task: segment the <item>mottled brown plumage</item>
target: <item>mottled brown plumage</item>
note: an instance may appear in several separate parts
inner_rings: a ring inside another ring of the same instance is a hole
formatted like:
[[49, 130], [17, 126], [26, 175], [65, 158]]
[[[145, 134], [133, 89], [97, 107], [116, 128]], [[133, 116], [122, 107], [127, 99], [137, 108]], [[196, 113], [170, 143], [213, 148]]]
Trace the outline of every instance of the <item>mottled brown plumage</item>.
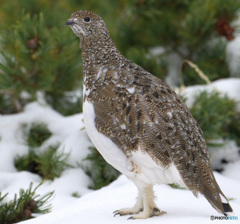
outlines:
[[[72, 14], [71, 18], [66, 22], [80, 39], [80, 44], [82, 51], [84, 82], [84, 105], [85, 124], [90, 138], [107, 161], [131, 179], [139, 189], [139, 199], [133, 208], [119, 210], [115, 213], [121, 215], [139, 213], [132, 218], [145, 218], [155, 215], [163, 214], [156, 206], [153, 200], [153, 194], [152, 185], [156, 183], [168, 183], [174, 181], [174, 178], [164, 177], [165, 172], [173, 175], [172, 166], [176, 168], [178, 174], [185, 185], [197, 196], [198, 192], [204, 195], [209, 202], [217, 211], [226, 214], [232, 210], [216, 181], [210, 167], [208, 151], [204, 138], [203, 133], [187, 108], [176, 93], [165, 83], [139, 66], [133, 63], [120, 54], [111, 39], [104, 21], [96, 14], [86, 11], [79, 11]], [[115, 154], [111, 150], [111, 146], [119, 152], [119, 160], [124, 161], [120, 164], [116, 163], [117, 158], [113, 158]], [[98, 142], [99, 137], [109, 139], [111, 143]], [[152, 173], [156, 172], [156, 178]], [[158, 179], [163, 176], [162, 181]]]

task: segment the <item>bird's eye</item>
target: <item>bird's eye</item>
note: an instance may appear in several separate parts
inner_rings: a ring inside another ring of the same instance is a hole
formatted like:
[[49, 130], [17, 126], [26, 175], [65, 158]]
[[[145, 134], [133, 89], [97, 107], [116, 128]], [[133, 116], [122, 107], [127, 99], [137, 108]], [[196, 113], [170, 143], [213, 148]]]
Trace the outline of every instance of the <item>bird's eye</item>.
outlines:
[[85, 22], [89, 22], [90, 20], [90, 18], [89, 17], [85, 17], [84, 20]]

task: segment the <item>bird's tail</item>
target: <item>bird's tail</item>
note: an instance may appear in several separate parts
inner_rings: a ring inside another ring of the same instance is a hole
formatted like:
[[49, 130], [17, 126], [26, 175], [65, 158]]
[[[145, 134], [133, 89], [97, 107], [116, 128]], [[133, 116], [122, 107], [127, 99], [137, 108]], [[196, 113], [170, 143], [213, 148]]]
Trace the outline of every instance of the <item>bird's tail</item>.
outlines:
[[226, 197], [223, 193], [218, 185], [212, 172], [211, 170], [209, 174], [211, 180], [209, 183], [208, 181], [204, 183], [203, 182], [201, 188], [199, 189], [200, 193], [202, 193], [212, 206], [214, 208], [220, 213], [224, 214], [226, 216], [232, 216], [233, 214], [233, 210], [228, 201]]

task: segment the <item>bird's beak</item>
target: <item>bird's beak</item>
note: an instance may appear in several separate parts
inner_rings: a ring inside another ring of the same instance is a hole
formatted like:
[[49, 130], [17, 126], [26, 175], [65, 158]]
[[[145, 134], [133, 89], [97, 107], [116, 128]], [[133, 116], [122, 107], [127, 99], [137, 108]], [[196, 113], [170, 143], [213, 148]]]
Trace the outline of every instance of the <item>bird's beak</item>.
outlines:
[[68, 19], [65, 24], [66, 25], [71, 25], [76, 24], [72, 19]]

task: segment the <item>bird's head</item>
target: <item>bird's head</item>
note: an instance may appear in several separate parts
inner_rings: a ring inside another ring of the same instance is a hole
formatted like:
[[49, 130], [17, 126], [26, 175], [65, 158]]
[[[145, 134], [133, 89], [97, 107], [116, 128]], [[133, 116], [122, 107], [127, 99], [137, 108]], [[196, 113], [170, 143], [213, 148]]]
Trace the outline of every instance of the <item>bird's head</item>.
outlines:
[[65, 25], [69, 25], [75, 34], [80, 38], [85, 37], [98, 36], [101, 34], [108, 33], [108, 31], [105, 23], [97, 14], [84, 10], [80, 11], [79, 11], [72, 13], [71, 18], [66, 21]]

